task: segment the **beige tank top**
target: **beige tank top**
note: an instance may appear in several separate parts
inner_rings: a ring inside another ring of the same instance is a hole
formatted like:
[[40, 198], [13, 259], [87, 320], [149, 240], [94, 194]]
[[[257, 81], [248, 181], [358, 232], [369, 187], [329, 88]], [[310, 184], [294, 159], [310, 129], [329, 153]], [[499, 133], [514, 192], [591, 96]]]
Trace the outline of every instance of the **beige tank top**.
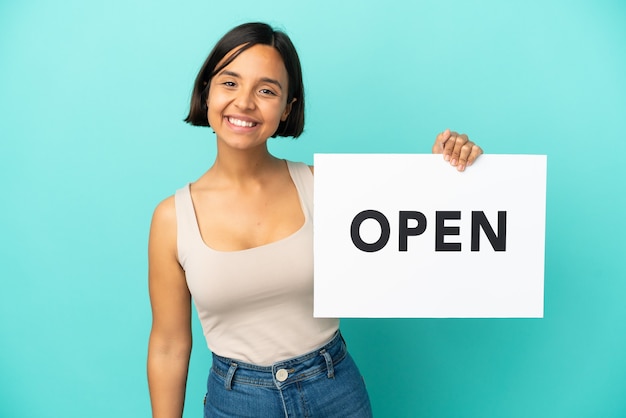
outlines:
[[288, 162], [288, 169], [298, 192], [305, 219], [303, 226], [290, 236], [269, 244], [245, 250], [228, 252], [214, 250], [205, 244], [200, 233], [188, 185], [178, 190], [175, 195], [177, 226], [178, 259], [185, 272], [187, 283], [199, 316], [209, 349], [217, 355], [259, 365], [268, 365], [309, 352], [329, 341], [338, 328], [339, 319], [313, 318], [313, 176], [307, 164]]

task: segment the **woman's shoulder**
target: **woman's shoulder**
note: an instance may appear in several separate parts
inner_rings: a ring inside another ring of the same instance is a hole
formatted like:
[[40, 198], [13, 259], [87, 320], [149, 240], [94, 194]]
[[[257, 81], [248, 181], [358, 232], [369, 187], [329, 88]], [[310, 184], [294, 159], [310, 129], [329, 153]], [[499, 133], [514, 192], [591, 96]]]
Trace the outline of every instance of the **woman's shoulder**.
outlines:
[[314, 166], [310, 165], [307, 164], [303, 162], [297, 161], [286, 160], [288, 164], [293, 166], [308, 167], [312, 174], [314, 174]]
[[172, 195], [159, 202], [154, 210], [152, 220], [153, 225], [166, 226], [176, 226], [176, 216], [175, 195]]

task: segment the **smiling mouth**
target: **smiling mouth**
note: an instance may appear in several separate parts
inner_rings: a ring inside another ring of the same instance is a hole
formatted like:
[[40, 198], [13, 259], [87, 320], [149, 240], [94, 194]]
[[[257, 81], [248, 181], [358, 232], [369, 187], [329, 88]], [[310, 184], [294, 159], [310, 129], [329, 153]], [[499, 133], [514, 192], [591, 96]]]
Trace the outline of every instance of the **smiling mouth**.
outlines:
[[228, 117], [227, 119], [229, 123], [239, 127], [245, 127], [250, 128], [256, 126], [257, 124], [256, 122], [246, 121], [238, 119], [232, 117]]

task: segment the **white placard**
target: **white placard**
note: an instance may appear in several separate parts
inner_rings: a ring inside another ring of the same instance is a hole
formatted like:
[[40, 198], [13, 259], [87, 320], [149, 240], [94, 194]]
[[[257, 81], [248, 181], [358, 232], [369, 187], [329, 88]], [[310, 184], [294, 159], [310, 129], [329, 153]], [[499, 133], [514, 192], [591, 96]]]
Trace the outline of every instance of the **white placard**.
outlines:
[[352, 154], [316, 154], [314, 158], [315, 170], [315, 243], [315, 290], [314, 314], [318, 317], [467, 317], [543, 317], [543, 302], [546, 184], [547, 157], [543, 155], [483, 155], [464, 172], [458, 172], [438, 155]]

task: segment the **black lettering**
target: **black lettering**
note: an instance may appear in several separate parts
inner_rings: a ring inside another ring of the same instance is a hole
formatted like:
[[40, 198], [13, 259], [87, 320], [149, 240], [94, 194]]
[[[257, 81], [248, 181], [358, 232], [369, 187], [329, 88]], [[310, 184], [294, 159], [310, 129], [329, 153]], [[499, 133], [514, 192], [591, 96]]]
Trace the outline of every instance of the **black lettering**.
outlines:
[[[399, 251], [403, 252], [407, 251], [408, 241], [408, 236], [416, 236], [421, 234], [426, 230], [427, 222], [425, 215], [423, 213], [415, 211], [399, 211]], [[417, 221], [417, 226], [412, 228], [407, 227], [409, 218]]]
[[447, 235], [460, 235], [460, 229], [458, 226], [452, 227], [446, 227], [444, 222], [448, 219], [457, 220], [461, 219], [461, 211], [436, 211], [436, 235], [435, 251], [461, 251], [461, 243], [448, 243], [444, 242], [444, 237]]
[[[350, 231], [353, 244], [359, 249], [365, 252], [376, 252], [383, 248], [388, 242], [390, 235], [390, 227], [389, 222], [385, 216], [380, 212], [373, 210], [364, 210], [355, 216], [351, 224], [351, 229]], [[360, 225], [367, 219], [373, 219], [377, 221], [381, 228], [381, 234], [378, 240], [372, 243], [367, 243], [363, 241], [360, 235]]]
[[484, 231], [492, 247], [496, 251], [506, 251], [506, 227], [507, 211], [498, 211], [498, 234], [496, 235], [485, 215], [483, 211], [472, 211], [471, 251], [479, 251], [480, 247], [480, 228]]

